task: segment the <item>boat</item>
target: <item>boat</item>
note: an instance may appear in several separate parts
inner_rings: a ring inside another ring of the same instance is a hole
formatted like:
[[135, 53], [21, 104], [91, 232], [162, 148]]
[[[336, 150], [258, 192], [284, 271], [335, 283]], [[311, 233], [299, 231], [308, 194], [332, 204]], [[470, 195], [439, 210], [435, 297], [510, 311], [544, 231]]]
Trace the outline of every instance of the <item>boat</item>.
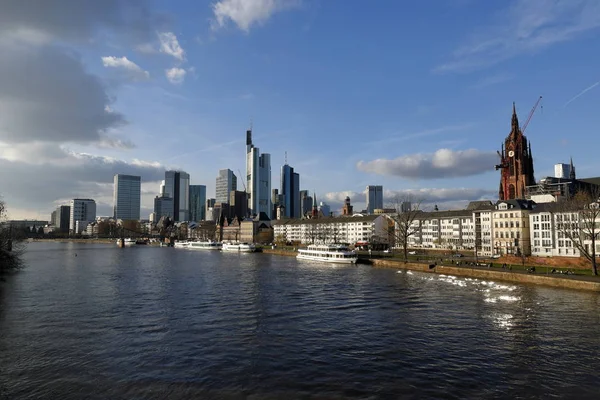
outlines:
[[245, 242], [241, 243], [223, 243], [222, 246], [222, 251], [229, 252], [239, 252], [246, 253], [255, 252], [256, 248], [254, 244], [252, 243], [248, 243]]
[[305, 249], [298, 249], [297, 259], [309, 260], [345, 264], [354, 264], [357, 262], [358, 256], [356, 252], [350, 249], [347, 245], [339, 244], [320, 244], [316, 245], [310, 245]]
[[221, 250], [222, 246], [222, 243], [214, 241], [197, 241], [195, 242], [190, 242], [188, 247], [191, 249], [208, 250]]
[[121, 247], [127, 247], [134, 246], [137, 244], [135, 239], [130, 238], [126, 238], [122, 239], [120, 238], [116, 240], [116, 242], [117, 246]]
[[178, 248], [189, 248], [191, 243], [192, 242], [186, 241], [175, 241], [173, 247]]

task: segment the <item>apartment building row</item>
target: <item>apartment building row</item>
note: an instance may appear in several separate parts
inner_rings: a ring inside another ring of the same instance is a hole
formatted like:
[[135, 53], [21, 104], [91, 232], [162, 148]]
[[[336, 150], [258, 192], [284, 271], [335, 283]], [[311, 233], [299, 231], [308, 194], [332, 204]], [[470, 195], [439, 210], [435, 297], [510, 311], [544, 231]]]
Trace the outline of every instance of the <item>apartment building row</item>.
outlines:
[[348, 243], [352, 244], [363, 243], [381, 243], [388, 244], [390, 239], [390, 230], [393, 226], [393, 222], [387, 215], [372, 215], [364, 216], [359, 214], [354, 216], [336, 217], [327, 217], [312, 219], [284, 219], [273, 221], [273, 232], [275, 240], [282, 240], [304, 244], [323, 243]]
[[[562, 211], [560, 204], [554, 203], [537, 204], [529, 200], [512, 199], [493, 203], [489, 201], [472, 201], [465, 210], [418, 212], [412, 223], [412, 233], [408, 239], [410, 248], [417, 248], [477, 251], [478, 256], [506, 255], [527, 256], [531, 255], [544, 257], [557, 256], [579, 257], [580, 253], [563, 229], [566, 222], [575, 230], [579, 221], [579, 213]], [[359, 243], [386, 243], [392, 246], [399, 246], [394, 241], [393, 229], [397, 228], [393, 216], [383, 215], [358, 215], [351, 217], [325, 218], [302, 220], [291, 219], [275, 221], [273, 225], [275, 238], [306, 244], [334, 242]], [[600, 255], [600, 243], [596, 243], [596, 252]], [[600, 215], [597, 222], [600, 227]], [[587, 246], [592, 244], [588, 239]]]

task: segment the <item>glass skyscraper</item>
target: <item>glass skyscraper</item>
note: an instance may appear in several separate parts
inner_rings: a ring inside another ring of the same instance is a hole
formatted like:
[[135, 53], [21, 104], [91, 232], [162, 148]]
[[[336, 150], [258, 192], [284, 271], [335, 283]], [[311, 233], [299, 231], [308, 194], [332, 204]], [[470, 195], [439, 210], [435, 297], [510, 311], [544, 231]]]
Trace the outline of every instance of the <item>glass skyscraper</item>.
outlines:
[[185, 221], [189, 220], [189, 185], [190, 177], [188, 173], [181, 171], [166, 171], [165, 176], [164, 195], [173, 199], [173, 210], [172, 215], [174, 221]]
[[116, 174], [114, 178], [113, 205], [113, 216], [115, 219], [130, 220], [140, 220], [141, 186], [141, 177], [139, 176]]
[[206, 185], [189, 185], [189, 198], [190, 216], [189, 220], [195, 222], [204, 221], [206, 208], [205, 209], [206, 201]]
[[294, 169], [287, 164], [286, 164], [281, 167], [281, 174], [280, 178], [281, 182], [280, 193], [283, 197], [283, 204], [281, 204], [284, 208], [284, 215], [288, 218], [301, 218], [299, 174], [294, 172]]
[[367, 194], [366, 198], [367, 202], [367, 214], [373, 214], [375, 209], [383, 209], [383, 189], [381, 185], [375, 186], [371, 185], [366, 187]]
[[229, 169], [220, 169], [216, 181], [216, 194], [215, 199], [217, 203], [229, 203], [230, 199], [230, 191], [237, 191], [237, 178], [235, 174]]

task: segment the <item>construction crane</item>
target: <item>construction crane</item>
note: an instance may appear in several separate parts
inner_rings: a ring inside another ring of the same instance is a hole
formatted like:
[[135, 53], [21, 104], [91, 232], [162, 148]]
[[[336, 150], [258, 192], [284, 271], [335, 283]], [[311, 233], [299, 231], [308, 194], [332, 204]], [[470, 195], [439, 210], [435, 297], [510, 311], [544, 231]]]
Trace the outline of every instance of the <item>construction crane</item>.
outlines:
[[539, 96], [539, 97], [535, 104], [531, 110], [525, 123], [521, 129], [522, 134], [524, 134], [526, 129], [528, 126], [538, 106], [542, 99], [542, 96]]

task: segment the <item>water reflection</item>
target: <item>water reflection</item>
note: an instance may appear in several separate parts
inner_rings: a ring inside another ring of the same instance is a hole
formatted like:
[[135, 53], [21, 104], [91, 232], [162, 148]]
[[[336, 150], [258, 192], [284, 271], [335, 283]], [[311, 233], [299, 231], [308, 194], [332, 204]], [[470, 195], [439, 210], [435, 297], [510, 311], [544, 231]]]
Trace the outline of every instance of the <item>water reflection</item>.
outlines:
[[567, 396], [589, 396], [597, 392], [594, 375], [600, 364], [596, 351], [600, 342], [596, 330], [599, 320], [598, 295], [466, 278], [356, 266], [333, 267], [262, 254], [226, 254], [151, 247], [118, 249], [114, 246], [31, 243], [28, 269], [0, 287], [0, 386], [8, 398], [78, 398], [82, 392], [92, 398], [237, 398], [253, 396], [260, 398], [387, 398], [410, 397], [465, 398]]

